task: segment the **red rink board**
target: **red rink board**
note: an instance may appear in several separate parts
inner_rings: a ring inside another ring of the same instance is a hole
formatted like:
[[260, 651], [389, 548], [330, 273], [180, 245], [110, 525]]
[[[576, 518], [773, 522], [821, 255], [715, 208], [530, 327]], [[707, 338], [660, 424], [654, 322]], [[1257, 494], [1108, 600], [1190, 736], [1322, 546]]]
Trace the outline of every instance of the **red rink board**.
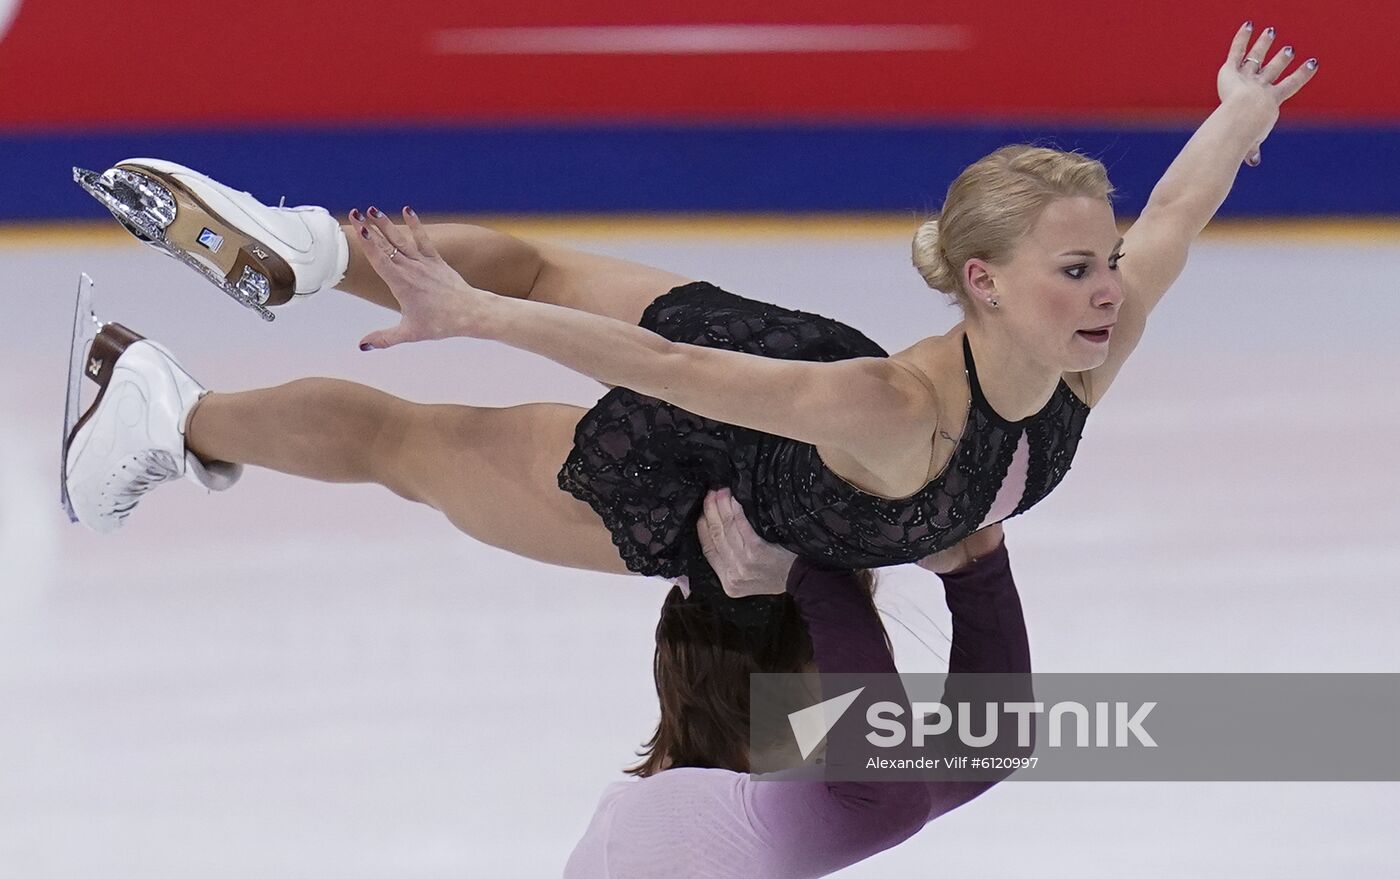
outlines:
[[[1288, 112], [1291, 120], [1400, 121], [1400, 79], [1389, 70], [1384, 40], [1400, 29], [1400, 3], [1366, 4], [1364, 15], [1312, 0], [1276, 0], [1260, 5], [1193, 0], [1148, 4], [1089, 1], [954, 3], [691, 0], [684, 4], [613, 0], [607, 4], [491, 0], [418, 0], [400, 4], [351, 0], [202, 4], [147, 0], [24, 0], [0, 44], [0, 130], [16, 132], [99, 127], [422, 122], [463, 123], [541, 121], [966, 119], [991, 116], [1061, 120], [1194, 119], [1215, 101], [1214, 75], [1236, 26], [1249, 15], [1279, 28], [1281, 39], [1323, 60], [1319, 77]], [[940, 50], [702, 54], [447, 55], [436, 48], [447, 30], [474, 28], [700, 24], [938, 25], [956, 29], [959, 45]]]

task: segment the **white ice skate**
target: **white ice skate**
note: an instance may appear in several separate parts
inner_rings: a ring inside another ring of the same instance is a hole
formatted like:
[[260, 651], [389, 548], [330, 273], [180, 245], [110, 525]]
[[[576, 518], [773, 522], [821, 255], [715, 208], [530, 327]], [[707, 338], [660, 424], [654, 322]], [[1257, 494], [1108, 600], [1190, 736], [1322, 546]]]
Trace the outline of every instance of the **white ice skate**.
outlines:
[[[119, 528], [143, 495], [159, 484], [187, 476], [209, 490], [223, 490], [233, 485], [241, 474], [242, 466], [220, 462], [204, 463], [186, 449], [184, 435], [188, 419], [197, 400], [206, 392], [163, 347], [118, 324], [98, 322], [90, 308], [90, 279], [83, 275], [76, 312], [65, 415], [61, 477], [61, 500], [70, 518], [104, 534]], [[84, 374], [99, 386], [97, 397], [81, 418], [77, 418], [81, 379]]]
[[347, 267], [348, 245], [337, 221], [323, 207], [268, 207], [246, 192], [237, 191], [184, 166], [158, 159], [136, 158], [121, 162], [101, 174], [74, 167], [74, 180], [102, 204], [139, 239], [193, 267], [239, 303], [258, 312], [266, 321], [274, 318], [268, 307], [285, 304], [297, 295], [308, 295], [340, 281]]

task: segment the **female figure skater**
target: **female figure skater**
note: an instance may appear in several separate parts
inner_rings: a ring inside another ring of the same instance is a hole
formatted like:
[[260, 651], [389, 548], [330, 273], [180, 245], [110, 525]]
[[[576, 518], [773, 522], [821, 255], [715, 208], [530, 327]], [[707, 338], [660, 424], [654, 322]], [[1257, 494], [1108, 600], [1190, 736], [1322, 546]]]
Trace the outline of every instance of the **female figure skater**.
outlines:
[[706, 490], [728, 485], [762, 538], [829, 565], [857, 568], [915, 561], [1036, 504], [1067, 472], [1090, 407], [1099, 402], [1142, 335], [1148, 314], [1182, 270], [1189, 247], [1227, 196], [1241, 161], [1254, 162], [1284, 103], [1314, 76], [1315, 59], [1282, 77], [1294, 54], [1289, 46], [1265, 60], [1275, 35], [1239, 30], [1216, 80], [1221, 102], [1166, 171], [1137, 222], [1119, 239], [1104, 166], [1081, 155], [1024, 146], [1003, 148], [968, 167], [951, 185], [939, 216], [918, 229], [914, 263], [931, 286], [955, 296], [967, 320], [890, 357], [857, 331], [826, 318], [756, 302], [664, 272], [460, 226], [424, 227], [409, 208], [400, 227], [372, 208], [343, 229], [321, 208], [273, 209], [173, 163], [134, 159], [105, 174], [93, 189], [137, 234], [226, 281], [261, 278], [270, 302], [334, 285], [402, 312], [398, 326], [366, 336], [362, 349], [461, 335], [492, 339], [543, 355], [615, 387], [591, 410], [547, 403], [513, 407], [417, 406], [350, 383], [310, 378], [267, 390], [208, 395], [163, 349], [109, 325], [84, 363], [105, 394], [66, 440], [64, 477], [75, 517], [100, 530], [115, 529], [149, 487], [187, 473], [210, 488], [228, 487], [244, 463], [327, 481], [372, 481], [440, 510], [460, 529], [485, 542], [543, 561], [604, 571], [690, 577], [696, 590], [718, 588], [692, 533]]
[[[748, 674], [799, 672], [892, 674], [896, 671], [869, 586], [856, 572], [815, 567], [777, 546], [759, 540], [730, 494], [721, 491], [706, 496], [698, 536], [728, 595], [781, 594], [782, 610], [765, 633], [732, 625], [706, 605], [683, 601], [678, 587], [667, 598], [657, 630], [655, 672], [662, 717], [643, 764], [630, 771], [641, 779], [610, 785], [567, 864], [565, 879], [630, 879], [634, 877], [809, 877], [826, 875], [901, 843], [930, 821], [987, 791], [996, 781], [826, 781], [819, 765], [755, 780], [765, 755], [749, 752]], [[960, 545], [919, 562], [942, 577], [953, 626], [949, 663], [949, 692], [962, 672], [1031, 673], [1025, 626], [1000, 527], [991, 526]], [[826, 766], [863, 762], [861, 734], [838, 725], [828, 740]]]

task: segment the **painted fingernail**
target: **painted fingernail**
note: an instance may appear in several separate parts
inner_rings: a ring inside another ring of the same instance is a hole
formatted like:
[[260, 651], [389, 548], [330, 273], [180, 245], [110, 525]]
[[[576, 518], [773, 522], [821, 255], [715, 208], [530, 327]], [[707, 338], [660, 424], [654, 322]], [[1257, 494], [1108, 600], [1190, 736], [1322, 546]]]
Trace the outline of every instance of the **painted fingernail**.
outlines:
[[1252, 30], [1253, 27], [1252, 20], [1250, 21], [1246, 21], [1243, 26], [1245, 30]]
[[382, 216], [381, 212], [375, 206], [371, 206], [368, 210], [369, 216], [377, 218]]
[[362, 352], [366, 352], [372, 350], [373, 346], [367, 342], [363, 342], [359, 344], [359, 348]]
[[1270, 37], [1274, 36], [1276, 30], [1272, 27], [1266, 28], [1265, 34]]
[[359, 231], [362, 238], [369, 240], [370, 236], [368, 229], [362, 226]]
[[416, 216], [415, 211], [410, 207], [412, 206], [405, 205], [403, 209], [404, 213], [411, 216]]
[[1311, 69], [1314, 69], [1318, 67], [1318, 60], [1315, 58], [1313, 58], [1306, 62], [1306, 66]]
[[350, 213], [350, 217], [357, 222], [361, 222], [363, 219], [363, 217], [357, 209], [353, 209]]

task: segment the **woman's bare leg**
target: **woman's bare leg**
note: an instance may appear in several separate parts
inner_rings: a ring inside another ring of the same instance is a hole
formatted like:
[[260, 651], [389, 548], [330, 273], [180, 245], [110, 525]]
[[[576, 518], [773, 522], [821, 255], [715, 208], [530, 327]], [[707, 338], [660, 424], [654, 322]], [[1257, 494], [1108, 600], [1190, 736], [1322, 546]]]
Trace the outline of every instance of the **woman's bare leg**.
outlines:
[[321, 481], [379, 483], [406, 499], [427, 504], [444, 513], [455, 526], [476, 539], [526, 557], [560, 565], [616, 573], [627, 573], [610, 536], [593, 510], [557, 487], [557, 472], [571, 448], [575, 425], [585, 409], [561, 404], [534, 404], [505, 408], [415, 404], [362, 385], [334, 379], [310, 378], [267, 389], [206, 395], [196, 407], [186, 431], [189, 448], [203, 458], [258, 466]]
[[[431, 224], [426, 227], [436, 249], [447, 263], [475, 287], [502, 295], [550, 303], [611, 317], [632, 324], [638, 323], [645, 308], [659, 295], [690, 280], [679, 275], [629, 261], [540, 242], [529, 242], [498, 231], [467, 224]], [[341, 227], [350, 245], [347, 273], [337, 288], [379, 305], [397, 310], [397, 303], [363, 254], [362, 240], [351, 226]]]

